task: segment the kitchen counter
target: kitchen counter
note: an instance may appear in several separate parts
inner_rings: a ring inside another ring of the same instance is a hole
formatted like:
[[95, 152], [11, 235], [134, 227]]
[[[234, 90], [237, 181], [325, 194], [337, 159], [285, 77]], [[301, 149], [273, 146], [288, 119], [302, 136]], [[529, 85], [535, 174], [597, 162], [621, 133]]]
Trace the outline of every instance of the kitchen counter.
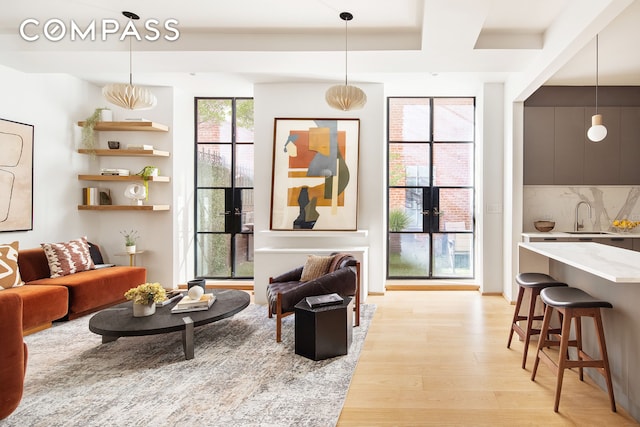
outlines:
[[579, 233], [555, 231], [545, 232], [540, 232], [537, 231], [533, 232], [523, 232], [522, 237], [535, 238], [603, 238], [640, 238], [640, 233], [634, 232], [625, 233], [613, 232], [598, 232], [579, 232]]
[[[613, 305], [613, 309], [603, 309], [602, 314], [616, 403], [625, 409], [636, 421], [640, 421], [640, 365], [637, 361], [637, 356], [640, 352], [640, 264], [640, 252], [593, 242], [566, 241], [541, 242], [523, 242], [518, 244], [518, 272], [545, 272], [556, 279], [583, 290], [596, 298], [608, 301]], [[598, 355], [599, 351], [592, 321], [586, 320], [582, 322], [584, 347], [588, 353]], [[607, 401], [606, 389], [603, 378], [592, 369], [584, 370], [602, 389], [601, 398]]]
[[531, 242], [529, 243], [519, 243], [519, 246], [548, 258], [553, 259], [615, 283], [640, 283], [640, 252], [589, 242]]

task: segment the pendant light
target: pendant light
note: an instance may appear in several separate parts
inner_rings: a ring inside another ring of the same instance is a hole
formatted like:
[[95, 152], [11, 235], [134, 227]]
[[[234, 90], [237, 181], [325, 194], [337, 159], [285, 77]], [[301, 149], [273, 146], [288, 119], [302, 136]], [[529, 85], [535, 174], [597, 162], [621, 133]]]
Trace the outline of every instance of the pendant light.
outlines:
[[[129, 84], [118, 83], [105, 85], [102, 90], [103, 95], [107, 101], [115, 105], [131, 110], [140, 110], [154, 108], [158, 100], [149, 89], [142, 87], [133, 85], [132, 80], [132, 57], [131, 36], [129, 36]], [[137, 14], [123, 10], [122, 14], [129, 19], [129, 22], [140, 19]]]
[[596, 114], [592, 116], [592, 125], [589, 129], [587, 133], [588, 138], [593, 142], [599, 142], [603, 140], [607, 135], [607, 131], [606, 127], [602, 123], [602, 115], [598, 113], [598, 52], [598, 35], [596, 35], [596, 85], [595, 89], [596, 95], [595, 102]]
[[325, 96], [326, 101], [329, 106], [336, 109], [346, 111], [363, 108], [367, 100], [366, 94], [359, 88], [355, 86], [348, 85], [347, 72], [348, 38], [347, 26], [348, 22], [353, 19], [353, 15], [348, 12], [342, 12], [339, 16], [345, 23], [345, 81], [344, 85], [334, 85], [327, 90]]

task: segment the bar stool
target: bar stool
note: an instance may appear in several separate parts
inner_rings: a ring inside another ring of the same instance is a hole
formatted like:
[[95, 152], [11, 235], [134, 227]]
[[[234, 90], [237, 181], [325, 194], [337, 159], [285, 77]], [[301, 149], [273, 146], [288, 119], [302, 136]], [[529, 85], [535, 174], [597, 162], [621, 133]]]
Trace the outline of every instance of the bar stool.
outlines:
[[[583, 382], [583, 367], [595, 368], [605, 379], [608, 391], [612, 411], [616, 413], [616, 408], [601, 316], [600, 308], [613, 308], [609, 302], [597, 299], [577, 288], [571, 287], [560, 287], [543, 289], [540, 296], [546, 307], [535, 362], [532, 373], [531, 380], [535, 380], [538, 364], [541, 359], [548, 365], [557, 376], [554, 412], [558, 412], [559, 402], [563, 379], [564, 369], [579, 367], [579, 378]], [[582, 350], [581, 320], [582, 317], [593, 317], [602, 359], [594, 359]], [[547, 339], [547, 334], [552, 313], [554, 309], [563, 314], [562, 326], [560, 341]], [[558, 361], [554, 361], [550, 355], [545, 352], [544, 347], [559, 346]], [[568, 346], [573, 346], [577, 348], [577, 360], [570, 360], [568, 353]], [[571, 320], [575, 318], [575, 340], [570, 340]]]
[[[532, 327], [534, 320], [543, 321], [543, 315], [534, 315], [537, 298], [542, 289], [549, 287], [568, 287], [566, 283], [559, 282], [549, 275], [542, 273], [521, 273], [516, 276], [516, 281], [519, 286], [519, 290], [516, 302], [515, 309], [508, 340], [507, 348], [510, 348], [514, 330], [524, 342], [524, 349], [522, 363], [522, 369], [525, 369], [529, 345], [531, 336], [540, 334], [540, 329]], [[526, 288], [530, 290], [530, 302], [527, 316], [520, 315], [520, 311]], [[517, 322], [527, 320], [526, 327], [523, 329]]]

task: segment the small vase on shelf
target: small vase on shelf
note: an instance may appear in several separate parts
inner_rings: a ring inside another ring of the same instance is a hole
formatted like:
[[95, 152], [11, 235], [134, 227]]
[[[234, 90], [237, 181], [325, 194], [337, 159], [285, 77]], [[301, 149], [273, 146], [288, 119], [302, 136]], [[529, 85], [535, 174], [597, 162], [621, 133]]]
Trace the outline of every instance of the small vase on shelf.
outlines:
[[141, 304], [133, 303], [133, 316], [136, 317], [142, 317], [149, 316], [154, 314], [156, 310], [156, 306], [154, 302], [152, 302], [148, 304]]
[[126, 253], [129, 254], [134, 254], [136, 251], [136, 245], [129, 245], [125, 247], [126, 249]]

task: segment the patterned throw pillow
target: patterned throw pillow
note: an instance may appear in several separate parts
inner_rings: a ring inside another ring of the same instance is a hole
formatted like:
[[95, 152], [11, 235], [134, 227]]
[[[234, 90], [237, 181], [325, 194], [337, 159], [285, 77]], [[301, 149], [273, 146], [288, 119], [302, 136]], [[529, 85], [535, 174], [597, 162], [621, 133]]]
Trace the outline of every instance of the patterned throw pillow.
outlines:
[[9, 244], [0, 244], [0, 290], [23, 285], [19, 271], [18, 264], [18, 256], [19, 244], [17, 240]]
[[313, 280], [324, 275], [328, 272], [330, 265], [333, 259], [333, 256], [323, 256], [309, 255], [303, 269], [300, 280], [304, 282], [305, 281]]
[[82, 237], [65, 243], [45, 243], [41, 244], [47, 258], [49, 266], [51, 278], [56, 278], [83, 271], [94, 269], [95, 267], [91, 257], [88, 243], [86, 237]]

